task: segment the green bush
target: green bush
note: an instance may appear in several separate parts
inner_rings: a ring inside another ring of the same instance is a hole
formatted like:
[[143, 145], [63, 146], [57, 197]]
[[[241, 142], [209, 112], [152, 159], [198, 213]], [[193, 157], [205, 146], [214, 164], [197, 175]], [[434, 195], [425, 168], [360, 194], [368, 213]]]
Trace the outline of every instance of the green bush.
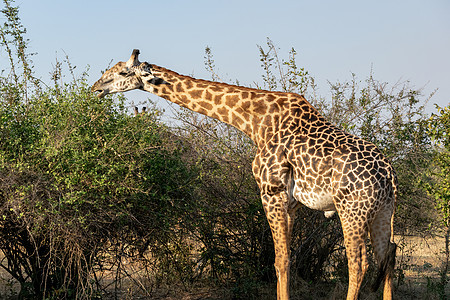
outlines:
[[[187, 246], [179, 219], [192, 193], [188, 183], [192, 176], [181, 160], [181, 150], [176, 145], [170, 148], [173, 137], [167, 128], [158, 119], [158, 112], [154, 110], [132, 118], [125, 107], [125, 98], [119, 96], [99, 99], [90, 92], [86, 72], [77, 79], [68, 60], [65, 64], [57, 63], [53, 76], [54, 83], [49, 87], [34, 78], [26, 51], [25, 31], [21, 26], [17, 10], [7, 1], [4, 11], [7, 21], [1, 31], [3, 49], [7, 50], [11, 63], [8, 75], [0, 77], [0, 249], [6, 257], [1, 264], [21, 285], [22, 297], [51, 298], [95, 296], [99, 291], [101, 280], [96, 273], [112, 266], [119, 269], [124, 259], [141, 259], [148, 248], [152, 250], [152, 267], [155, 274], [175, 273], [177, 278], [190, 270], [187, 254], [179, 249]], [[63, 68], [67, 66], [72, 79], [65, 79]], [[168, 249], [167, 245], [177, 241], [177, 249]], [[175, 255], [179, 258], [172, 262]]]
[[127, 243], [129, 247], [145, 247], [165, 242], [172, 237], [180, 213], [172, 202], [186, 198], [186, 182], [190, 177], [175, 148], [170, 151], [162, 146], [169, 134], [166, 128], [158, 121], [153, 113], [132, 117], [125, 111], [123, 98], [98, 99], [90, 93], [85, 76], [70, 83], [52, 87], [30, 97], [26, 103], [18, 101], [13, 105], [7, 102], [7, 94], [2, 94], [0, 112], [2, 142], [0, 148], [0, 206], [0, 247], [8, 259], [7, 269], [23, 286], [31, 277], [36, 295], [65, 290], [79, 290], [80, 286], [86, 286], [90, 273], [98, 262], [98, 255], [112, 245]]

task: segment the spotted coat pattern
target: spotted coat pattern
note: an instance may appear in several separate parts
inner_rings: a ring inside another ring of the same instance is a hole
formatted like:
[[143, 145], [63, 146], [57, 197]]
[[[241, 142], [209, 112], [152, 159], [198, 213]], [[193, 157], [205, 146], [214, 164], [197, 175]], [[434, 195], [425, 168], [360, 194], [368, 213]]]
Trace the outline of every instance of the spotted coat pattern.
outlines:
[[366, 256], [365, 241], [369, 233], [380, 269], [381, 279], [385, 278], [384, 299], [391, 299], [393, 265], [395, 261], [395, 246], [392, 228], [397, 186], [395, 173], [391, 165], [375, 145], [345, 132], [329, 123], [303, 96], [297, 94], [266, 91], [191, 78], [161, 67], [137, 61], [139, 52], [135, 49], [129, 61], [119, 63], [105, 73], [92, 87], [102, 97], [109, 93], [140, 89], [150, 92], [189, 109], [230, 124], [248, 135], [256, 143], [257, 151], [253, 164], [253, 172], [261, 192], [262, 203], [272, 232], [276, 256], [275, 265], [278, 280], [277, 289], [278, 299], [289, 300], [289, 264], [291, 233], [296, 209], [302, 204], [310, 208], [324, 211], [327, 218], [337, 211], [342, 224], [349, 268], [349, 285], [347, 299], [356, 299], [368, 264]]

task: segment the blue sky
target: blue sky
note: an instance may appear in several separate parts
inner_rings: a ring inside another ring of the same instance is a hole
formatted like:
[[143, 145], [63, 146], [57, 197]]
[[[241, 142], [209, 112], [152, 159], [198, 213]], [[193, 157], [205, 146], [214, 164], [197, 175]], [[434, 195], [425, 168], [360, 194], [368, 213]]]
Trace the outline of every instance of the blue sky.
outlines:
[[[36, 74], [46, 81], [57, 56], [61, 59], [67, 54], [80, 72], [90, 65], [90, 79], [94, 82], [111, 61], [126, 61], [133, 48], [141, 49], [141, 60], [170, 68], [180, 73], [208, 79], [209, 75], [204, 68], [204, 50], [207, 45], [212, 48], [217, 69], [224, 78], [238, 79], [243, 86], [262, 81], [257, 45], [264, 45], [268, 36], [280, 48], [279, 55], [286, 58], [291, 46], [298, 51], [298, 63], [307, 69], [318, 81], [321, 95], [330, 98], [327, 81], [333, 82], [349, 80], [353, 71], [362, 80], [368, 76], [372, 67], [376, 79], [391, 83], [408, 80], [416, 88], [424, 87], [426, 94], [439, 87], [429, 106], [429, 111], [433, 111], [433, 102], [443, 106], [450, 103], [450, 0], [420, 1], [416, 0], [342, 1], [268, 1], [264, 0], [192, 1], [181, 0], [155, 1], [136, 0], [132, 1], [102, 0], [94, 1], [16, 0], [22, 21], [28, 30], [27, 36], [30, 40], [30, 51], [38, 53], [33, 58]], [[137, 91], [128, 95], [136, 101], [157, 97]]]

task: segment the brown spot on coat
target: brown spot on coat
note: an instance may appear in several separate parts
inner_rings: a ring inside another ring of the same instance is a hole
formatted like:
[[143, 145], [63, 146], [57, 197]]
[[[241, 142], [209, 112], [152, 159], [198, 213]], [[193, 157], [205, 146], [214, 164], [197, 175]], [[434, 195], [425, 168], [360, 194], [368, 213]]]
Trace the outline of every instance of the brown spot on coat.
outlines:
[[187, 89], [191, 89], [193, 86], [192, 82], [189, 80], [185, 81], [186, 90]]
[[281, 97], [276, 101], [279, 106], [282, 107], [288, 102], [288, 99], [285, 97]]
[[253, 103], [254, 108], [253, 111], [258, 114], [260, 114], [262, 115], [267, 113], [267, 108], [266, 104], [262, 101], [258, 101]]
[[241, 105], [241, 106], [243, 110], [248, 110], [251, 105], [251, 101], [243, 101]]
[[203, 91], [201, 90], [192, 90], [194, 91], [190, 91], [189, 94], [190, 94], [192, 98], [197, 99], [201, 98], [202, 96]]
[[268, 94], [266, 97], [266, 99], [268, 102], [272, 102], [275, 98], [275, 96], [271, 94]]
[[226, 96], [226, 105], [230, 107], [231, 107], [235, 106], [238, 101], [239, 101], [239, 97], [236, 95], [228, 95], [230, 96]]
[[209, 103], [204, 101], [200, 101], [202, 102], [199, 102], [199, 105], [208, 110], [212, 110], [213, 107], [212, 104]]
[[218, 105], [222, 103], [223, 94], [218, 94], [214, 96], [214, 102], [217, 106]]
[[222, 116], [226, 115], [227, 117], [228, 115], [228, 109], [224, 107], [220, 107], [217, 109], [217, 113]]
[[207, 89], [205, 92], [205, 97], [204, 95], [205, 100], [212, 100], [212, 95]]

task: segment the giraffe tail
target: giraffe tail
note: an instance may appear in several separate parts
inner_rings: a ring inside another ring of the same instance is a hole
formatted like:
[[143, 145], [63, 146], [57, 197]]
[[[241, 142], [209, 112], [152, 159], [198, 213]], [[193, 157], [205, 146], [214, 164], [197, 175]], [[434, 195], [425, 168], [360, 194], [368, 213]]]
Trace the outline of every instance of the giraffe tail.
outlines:
[[379, 287], [382, 282], [389, 274], [392, 279], [393, 276], [395, 265], [396, 250], [397, 246], [394, 242], [389, 242], [385, 257], [384, 258], [379, 265], [378, 272], [378, 274], [372, 286], [372, 290], [373, 292], [377, 291]]
[[397, 245], [394, 241], [394, 230], [393, 225], [394, 221], [395, 205], [397, 198], [398, 194], [397, 185], [398, 183], [397, 178], [393, 169], [391, 169], [391, 182], [393, 190], [393, 211], [391, 217], [391, 237], [388, 243], [388, 247], [382, 260], [379, 264], [378, 273], [376, 278], [372, 286], [372, 290], [375, 292], [379, 287], [383, 280], [387, 278], [392, 281], [393, 276], [395, 268], [396, 254]]

